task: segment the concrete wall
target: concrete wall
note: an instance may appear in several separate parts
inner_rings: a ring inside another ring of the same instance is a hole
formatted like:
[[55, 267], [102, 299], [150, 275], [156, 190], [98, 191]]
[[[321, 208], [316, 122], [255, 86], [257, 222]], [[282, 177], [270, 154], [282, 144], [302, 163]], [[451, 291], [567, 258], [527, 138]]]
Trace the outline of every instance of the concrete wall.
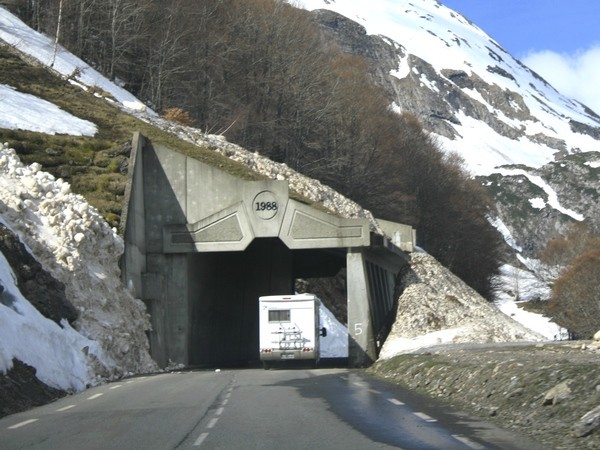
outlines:
[[137, 132], [132, 141], [132, 150], [129, 163], [129, 172], [124, 197], [124, 205], [120, 231], [124, 238], [125, 250], [121, 263], [122, 274], [127, 274], [123, 281], [126, 286], [137, 296], [141, 296], [142, 290], [142, 275], [146, 270], [145, 263], [146, 245], [145, 222], [145, 212], [143, 166], [138, 162], [141, 157], [145, 139]]
[[413, 252], [416, 245], [416, 230], [411, 227], [412, 226], [380, 219], [376, 219], [385, 234], [391, 238], [391, 242], [397, 247], [406, 252]]

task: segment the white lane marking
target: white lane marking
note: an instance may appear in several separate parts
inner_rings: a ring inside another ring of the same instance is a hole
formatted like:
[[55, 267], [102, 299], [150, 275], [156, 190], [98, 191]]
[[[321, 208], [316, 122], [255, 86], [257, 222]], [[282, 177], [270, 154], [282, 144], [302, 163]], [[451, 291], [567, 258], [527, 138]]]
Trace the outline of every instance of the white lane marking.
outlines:
[[373, 394], [381, 394], [381, 392], [377, 390], [373, 389], [369, 389], [369, 392]]
[[226, 406], [229, 400], [228, 398], [225, 398], [222, 402], [221, 404], [222, 406]]
[[214, 427], [218, 421], [220, 419], [216, 418], [214, 418], [207, 424], [206, 428], [208, 428], [210, 429]]
[[424, 413], [420, 412], [414, 412], [413, 414], [418, 417], [428, 422], [437, 422], [437, 420], [431, 417]]
[[469, 447], [475, 450], [483, 450], [486, 448], [485, 447], [473, 441], [467, 437], [459, 435], [452, 435], [454, 438], [463, 443]]
[[77, 405], [72, 405], [74, 404], [70, 405], [60, 408], [56, 410], [58, 412], [62, 412], [70, 409], [75, 407]]
[[194, 442], [193, 446], [200, 446], [209, 434], [210, 433], [202, 433], [202, 435], [201, 433], [195, 442]]
[[221, 406], [221, 407], [216, 410], [215, 415], [215, 416], [219, 416], [223, 413], [224, 409], [225, 408]]
[[89, 397], [88, 396], [88, 400], [93, 400], [102, 396], [103, 395], [105, 394], [102, 393], [98, 393], [93, 395]]
[[38, 421], [38, 419], [29, 419], [11, 426], [7, 428], [10, 429], [16, 429]]
[[400, 406], [404, 405], [406, 404], [394, 398], [388, 398], [387, 400], [391, 403], [395, 405]]
[[123, 386], [122, 384], [117, 384], [119, 385], [115, 385], [108, 388], [111, 390], [117, 389]]

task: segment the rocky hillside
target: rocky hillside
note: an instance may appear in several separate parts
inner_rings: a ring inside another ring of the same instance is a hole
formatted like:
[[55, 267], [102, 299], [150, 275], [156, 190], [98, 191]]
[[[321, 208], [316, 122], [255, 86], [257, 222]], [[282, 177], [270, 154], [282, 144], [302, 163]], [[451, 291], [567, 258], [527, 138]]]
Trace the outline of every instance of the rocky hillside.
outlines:
[[398, 110], [416, 115], [424, 122], [426, 129], [438, 136], [443, 146], [464, 156], [474, 173], [478, 175], [504, 164], [525, 164], [535, 167], [567, 154], [597, 150], [600, 133], [600, 116], [583, 105], [562, 95], [544, 80], [513, 57], [482, 30], [458, 13], [433, 0], [380, 0], [367, 4], [357, 1], [339, 2], [327, 0], [311, 0], [302, 2], [309, 9], [325, 34], [347, 52], [367, 58], [375, 81], [383, 87]]
[[526, 258], [534, 258], [537, 252], [548, 240], [564, 233], [569, 226], [584, 220], [596, 234], [600, 233], [600, 195], [598, 188], [600, 181], [600, 152], [589, 152], [568, 155], [537, 168], [518, 166], [508, 166], [503, 170], [485, 177], [479, 177], [481, 183], [485, 185], [495, 201], [499, 215], [517, 244], [517, 250]]

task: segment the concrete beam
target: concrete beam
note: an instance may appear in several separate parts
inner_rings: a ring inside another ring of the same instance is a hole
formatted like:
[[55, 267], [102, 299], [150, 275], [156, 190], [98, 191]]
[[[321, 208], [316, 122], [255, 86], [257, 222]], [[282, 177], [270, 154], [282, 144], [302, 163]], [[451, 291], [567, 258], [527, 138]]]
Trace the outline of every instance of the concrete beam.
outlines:
[[407, 225], [380, 219], [376, 220], [385, 234], [390, 237], [392, 243], [403, 251], [409, 252], [413, 252], [416, 246], [416, 230], [409, 225]]
[[184, 224], [166, 225], [163, 229], [163, 252], [168, 253], [181, 253], [227, 251], [244, 251], [255, 237], [250, 221], [247, 216], [243, 203], [239, 203], [214, 214], [193, 224]]
[[309, 206], [293, 200], [289, 200], [283, 221], [281, 232], [279, 238], [291, 249], [326, 248], [361, 247], [370, 245], [370, 235], [368, 221], [364, 219], [353, 218], [349, 219], [337, 217], [317, 210]]

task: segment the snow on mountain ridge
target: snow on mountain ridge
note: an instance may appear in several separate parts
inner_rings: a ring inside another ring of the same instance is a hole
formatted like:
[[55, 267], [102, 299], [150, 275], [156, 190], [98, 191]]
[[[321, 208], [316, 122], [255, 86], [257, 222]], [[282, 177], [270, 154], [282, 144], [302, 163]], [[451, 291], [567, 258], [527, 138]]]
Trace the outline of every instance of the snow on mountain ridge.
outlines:
[[[527, 84], [532, 83], [539, 94], [546, 98], [554, 96], [553, 103], [558, 99], [572, 113], [573, 108], [581, 114], [580, 119], [591, 126], [599, 123], [592, 120], [579, 103], [565, 97], [525, 66], [513, 57], [486, 33], [459, 13], [454, 11], [435, 0], [376, 0], [366, 3], [359, 0], [346, 0], [339, 2], [332, 0], [303, 0], [301, 5], [308, 10], [329, 9], [357, 21], [364, 26], [368, 34], [384, 36], [399, 44], [406, 52], [432, 64], [440, 72], [444, 69], [462, 70], [466, 72], [475, 72], [490, 84], [496, 84], [508, 89], [520, 86], [517, 80], [510, 77], [511, 73], [517, 72]], [[494, 66], [503, 66], [512, 72], [507, 73], [492, 71], [487, 69]]]
[[[433, 0], [374, 0], [368, 3], [357, 0], [303, 0], [299, 6], [311, 11], [323, 9], [336, 12], [362, 25], [369, 35], [378, 36], [400, 48], [402, 55], [397, 62], [397, 69], [391, 71], [390, 76], [401, 80], [411, 77], [421, 90], [430, 89], [454, 111], [452, 120], [448, 117], [439, 118], [447, 129], [451, 126], [453, 137], [432, 129], [443, 148], [463, 156], [470, 170], [477, 175], [489, 174], [497, 166], [507, 164], [523, 164], [538, 167], [552, 160], [558, 151], [574, 152], [598, 150], [598, 140], [591, 136], [573, 130], [572, 121], [600, 130], [600, 118], [581, 104], [562, 95], [540, 77], [514, 58], [482, 30], [458, 13]], [[455, 90], [472, 99], [471, 103], [488, 110], [488, 116], [497, 126], [486, 129], [481, 117], [468, 117], [462, 109], [464, 102], [453, 103], [449, 100]], [[409, 108], [410, 112], [427, 117], [433, 112], [430, 105], [422, 105], [420, 111]], [[455, 77], [466, 80], [466, 84], [475, 84], [474, 89], [456, 82]], [[429, 73], [415, 58], [431, 66], [435, 73]], [[393, 99], [399, 110], [403, 110], [402, 99]], [[494, 95], [499, 97], [500, 106], [494, 99]], [[440, 89], [446, 89], [446, 99]]]

